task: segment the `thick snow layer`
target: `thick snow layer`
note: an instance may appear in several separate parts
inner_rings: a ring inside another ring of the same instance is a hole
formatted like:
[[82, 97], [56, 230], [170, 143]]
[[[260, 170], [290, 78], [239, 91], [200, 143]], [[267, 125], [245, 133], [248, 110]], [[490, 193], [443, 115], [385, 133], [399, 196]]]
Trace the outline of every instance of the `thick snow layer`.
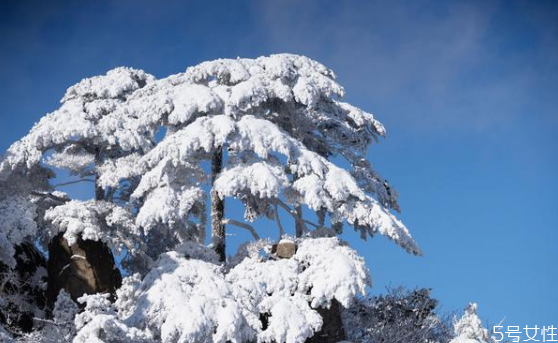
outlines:
[[137, 174], [136, 167], [141, 156], [137, 153], [131, 153], [133, 154], [116, 159], [108, 159], [101, 165], [97, 166], [96, 171], [99, 177], [98, 182], [99, 186], [104, 188], [113, 187], [115, 188], [119, 186], [120, 181], [128, 179]]
[[476, 303], [471, 303], [465, 310], [464, 315], [458, 320], [454, 320], [454, 329], [456, 337], [449, 343], [485, 343], [492, 342], [492, 340], [489, 336], [487, 329], [483, 327], [482, 322], [477, 314], [477, 309], [478, 307]]
[[249, 319], [245, 317], [255, 315], [243, 310], [241, 306], [235, 301], [231, 285], [225, 281], [220, 266], [199, 260], [188, 259], [182, 254], [175, 252], [170, 252], [161, 256], [157, 266], [148, 273], [140, 285], [134, 311], [126, 321], [134, 326], [148, 329], [166, 343], [229, 342], [238, 343], [245, 342], [253, 337], [254, 332], [247, 323], [250, 320], [255, 322], [255, 318]]
[[268, 326], [258, 337], [259, 341], [269, 343], [275, 342], [296, 343], [301, 343], [305, 342], [307, 338], [312, 336], [323, 326], [323, 321], [320, 315], [308, 305], [308, 301], [306, 297], [299, 293], [293, 295], [288, 297], [280, 293], [276, 293], [262, 300], [259, 307], [260, 311], [270, 314]]
[[107, 342], [134, 343], [151, 342], [151, 336], [150, 332], [127, 326], [126, 324], [119, 320], [108, 299], [108, 294], [96, 294], [94, 295], [87, 295], [78, 299], [79, 302], [86, 304], [84, 311], [75, 317], [75, 324], [78, 331], [72, 343], [103, 343]]
[[233, 197], [244, 192], [248, 193], [260, 198], [270, 198], [279, 196], [283, 188], [287, 187], [288, 183], [287, 177], [281, 165], [265, 162], [256, 162], [251, 164], [246, 164], [242, 163], [225, 169], [216, 181], [214, 186], [221, 197]]
[[135, 245], [141, 237], [141, 230], [135, 225], [133, 216], [129, 211], [119, 206], [112, 203], [101, 201], [83, 201], [73, 200], [59, 206], [54, 207], [48, 210], [45, 215], [45, 219], [49, 222], [53, 230], [52, 235], [62, 232], [70, 245], [75, 243], [79, 238], [109, 243], [119, 252], [124, 246], [130, 250], [134, 250]]
[[[0, 166], [0, 170], [13, 169], [20, 165], [24, 165], [28, 168], [40, 162], [44, 152], [53, 148], [58, 149], [68, 146], [76, 146], [87, 147], [92, 141], [99, 147], [113, 147], [117, 146], [125, 151], [148, 149], [152, 144], [149, 134], [145, 136], [144, 131], [152, 131], [152, 127], [144, 125], [140, 119], [133, 116], [124, 115], [119, 109], [130, 94], [154, 80], [153, 76], [142, 71], [129, 68], [117, 68], [104, 75], [82, 80], [81, 82], [69, 88], [62, 100], [62, 106], [57, 110], [43, 117], [32, 129], [29, 134], [15, 143], [8, 149], [4, 162]], [[81, 153], [72, 155], [73, 163], [67, 158], [62, 162], [59, 155], [54, 155], [50, 162], [55, 165], [68, 166], [73, 169], [83, 166], [91, 158], [86, 154]]]
[[119, 67], [110, 71], [104, 76], [97, 76], [85, 79], [67, 90], [61, 102], [66, 102], [70, 100], [78, 98], [95, 99], [113, 99], [118, 98], [130, 93], [135, 90], [154, 80], [153, 76], [148, 74], [141, 70], [123, 67]]
[[[356, 296], [363, 293], [370, 280], [362, 258], [336, 238], [300, 239], [297, 252], [292, 259], [275, 259], [272, 254], [264, 257], [255, 251], [244, 255], [244, 260], [227, 271], [221, 266], [208, 261], [218, 261], [214, 253], [208, 255], [207, 248], [191, 243], [182, 246], [178, 250], [161, 255], [157, 263], [143, 279], [137, 274], [127, 277], [118, 293], [116, 305], [118, 316], [107, 310], [97, 319], [87, 314], [80, 315], [76, 322], [78, 328], [86, 328], [87, 332], [93, 331], [100, 325], [110, 325], [115, 328], [115, 337], [127, 337], [132, 334], [153, 338], [165, 343], [184, 342], [244, 342], [253, 340], [264, 343], [302, 343], [322, 327], [322, 319], [316, 310], [317, 307], [327, 307], [334, 298], [346, 307]], [[86, 300], [91, 308], [85, 313], [96, 313], [95, 306], [106, 300], [97, 297]], [[265, 244], [257, 246], [269, 252]], [[82, 337], [90, 337], [89, 333], [79, 333]], [[266, 318], [266, 327], [261, 320], [262, 316]]]
[[238, 287], [238, 297], [252, 311], [268, 315], [268, 327], [258, 334], [258, 339], [263, 342], [301, 343], [321, 328], [322, 320], [315, 309], [319, 307], [329, 307], [331, 300], [336, 299], [344, 306], [349, 306], [357, 294], [364, 294], [366, 286], [370, 284], [370, 277], [362, 259], [350, 248], [342, 244], [338, 238], [299, 239], [296, 254], [290, 259], [265, 259], [254, 253], [234, 267], [226, 276], [228, 281]]
[[353, 250], [347, 246], [342, 244], [338, 238], [319, 238], [313, 239], [301, 240], [294, 258], [302, 265], [306, 267], [299, 275], [298, 290], [302, 292], [309, 292], [312, 307], [329, 306], [331, 300], [334, 298], [347, 308], [358, 294], [365, 294], [366, 286], [371, 284], [371, 280], [363, 259]]
[[160, 187], [155, 189], [146, 196], [145, 201], [137, 216], [136, 223], [146, 228], [150, 228], [154, 226], [158, 223], [167, 224], [172, 224], [186, 218], [196, 203], [205, 200], [205, 193], [200, 187], [180, 187], [178, 190], [171, 187]]
[[15, 261], [13, 258], [15, 251], [14, 246], [21, 243], [26, 237], [34, 235], [38, 229], [35, 221], [36, 213], [36, 207], [27, 197], [14, 195], [0, 201], [0, 262], [4, 263], [11, 267], [15, 267]]

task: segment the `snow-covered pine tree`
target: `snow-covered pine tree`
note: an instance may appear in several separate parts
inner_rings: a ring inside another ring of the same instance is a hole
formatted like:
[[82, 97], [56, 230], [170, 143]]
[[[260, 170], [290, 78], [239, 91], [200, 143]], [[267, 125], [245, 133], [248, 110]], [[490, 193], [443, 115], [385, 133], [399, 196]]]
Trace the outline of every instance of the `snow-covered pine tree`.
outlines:
[[[254, 342], [301, 343], [317, 334], [325, 323], [318, 310], [338, 304], [347, 308], [358, 294], [363, 294], [371, 281], [362, 258], [336, 236], [347, 222], [365, 238], [380, 232], [413, 254], [421, 254], [405, 226], [389, 210], [398, 210], [397, 193], [373, 170], [365, 152], [373, 141], [385, 135], [385, 129], [372, 115], [340, 100], [344, 94], [332, 71], [307, 57], [285, 54], [254, 59], [219, 60], [201, 63], [181, 73], [157, 80], [141, 71], [120, 67], [103, 76], [87, 79], [68, 89], [61, 108], [42, 119], [28, 135], [10, 147], [0, 167], [2, 178], [9, 178], [15, 171], [36, 168], [66, 169], [78, 179], [70, 182], [93, 182], [95, 197], [89, 201], [77, 201], [51, 189], [32, 192], [46, 204], [31, 218], [43, 228], [38, 235], [58, 239], [70, 262], [49, 273], [49, 283], [59, 284], [57, 277], [84, 260], [88, 269], [106, 272], [115, 264], [109, 250], [125, 249], [130, 263], [124, 266], [130, 274], [119, 289], [116, 304], [111, 304], [103, 294], [80, 298], [86, 309], [76, 319], [76, 341], [136, 340], [162, 342]], [[274, 252], [274, 244], [251, 224], [257, 217], [275, 219], [281, 238], [287, 233], [281, 222], [281, 212], [293, 217], [295, 224], [295, 248], [287, 259]], [[227, 261], [225, 225], [248, 229], [255, 238]], [[107, 283], [96, 282], [92, 288], [82, 287], [75, 278], [64, 285], [74, 299], [82, 293], [111, 292], [118, 286], [118, 275], [109, 275]], [[238, 198], [245, 206], [244, 220], [228, 217], [225, 208], [226, 198]], [[99, 264], [84, 256], [88, 248], [104, 255]], [[211, 222], [212, 250], [205, 247], [207, 216]], [[315, 213], [316, 223], [303, 213], [304, 207]], [[81, 252], [73, 253], [76, 244]]]

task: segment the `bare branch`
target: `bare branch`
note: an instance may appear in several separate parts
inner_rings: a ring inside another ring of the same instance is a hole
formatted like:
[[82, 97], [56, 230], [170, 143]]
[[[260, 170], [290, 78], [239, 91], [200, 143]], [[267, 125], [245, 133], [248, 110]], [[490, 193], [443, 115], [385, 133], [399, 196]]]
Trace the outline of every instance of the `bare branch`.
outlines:
[[280, 240], [282, 238], [284, 234], [284, 230], [280, 220], [279, 215], [278, 207], [277, 203], [274, 204], [275, 210], [275, 217], [279, 230], [279, 236]]
[[320, 225], [298, 217], [297, 213], [289, 207], [289, 206], [279, 199], [275, 199], [275, 204], [280, 206], [281, 207], [286, 210], [286, 212], [290, 214], [295, 220], [296, 221], [301, 222], [305, 227], [305, 231], [308, 231], [305, 225], [306, 224], [310, 225], [316, 228], [320, 228]]
[[223, 224], [226, 225], [228, 224], [243, 228], [249, 231], [256, 240], [259, 240], [260, 238], [257, 232], [254, 227], [248, 224], [234, 220], [235, 219], [223, 219]]
[[92, 182], [94, 183], [96, 181], [89, 179], [79, 179], [77, 180], [71, 181], [63, 183], [60, 183], [53, 186], [55, 188], [69, 185], [76, 184], [82, 182]]
[[275, 204], [280, 206], [284, 209], [292, 216], [295, 218], [296, 218], [296, 214], [294, 210], [292, 210], [289, 206], [279, 199], [278, 198], [274, 198], [276, 199], [273, 199]]
[[320, 225], [304, 219], [301, 219], [303, 223], [304, 222], [306, 224], [313, 226], [315, 228], [319, 228], [322, 226]]

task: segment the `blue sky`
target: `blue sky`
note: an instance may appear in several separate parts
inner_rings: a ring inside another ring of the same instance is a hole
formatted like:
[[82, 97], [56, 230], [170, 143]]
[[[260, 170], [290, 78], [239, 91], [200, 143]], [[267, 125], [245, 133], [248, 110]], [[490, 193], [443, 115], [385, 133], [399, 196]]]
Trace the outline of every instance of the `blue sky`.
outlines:
[[481, 317], [494, 323], [505, 317], [507, 325], [558, 325], [558, 251], [555, 246], [558, 239], [558, 3], [550, 1], [400, 1], [304, 1], [228, 1], [216, 2], [119, 0], [87, 2], [3, 1], [0, 6], [0, 151], [25, 134], [42, 115], [55, 109], [66, 88], [85, 77], [101, 74], [114, 67], [123, 65], [140, 68], [159, 77], [183, 71], [186, 67], [205, 60], [226, 57], [253, 57], [282, 51], [308, 55], [333, 69], [346, 89], [348, 101], [374, 113], [388, 129], [388, 138], [370, 149], [369, 156], [378, 170], [401, 192], [402, 216], [426, 254], [421, 258], [410, 256], [381, 236], [363, 243], [351, 232], [344, 236], [365, 256], [375, 281], [374, 293], [383, 291], [386, 286], [431, 287], [446, 311], [461, 309], [470, 301], [479, 301]]

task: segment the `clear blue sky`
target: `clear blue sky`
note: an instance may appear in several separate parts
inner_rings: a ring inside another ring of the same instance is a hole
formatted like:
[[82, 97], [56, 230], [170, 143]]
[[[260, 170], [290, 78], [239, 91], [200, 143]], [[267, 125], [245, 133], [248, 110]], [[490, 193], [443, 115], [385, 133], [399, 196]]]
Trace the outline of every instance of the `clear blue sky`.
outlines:
[[507, 325], [558, 325], [558, 58], [558, 2], [530, 1], [403, 1], [399, 2], [319, 1], [228, 1], [216, 2], [119, 0], [115, 1], [1, 1], [0, 15], [0, 152], [25, 133], [42, 115], [55, 109], [66, 88], [84, 77], [100, 74], [120, 65], [138, 67], [159, 77], [183, 71], [186, 67], [205, 60], [226, 57], [251, 57], [280, 52], [304, 53], [333, 69], [346, 89], [348, 101], [374, 113], [388, 128], [388, 138], [372, 148], [369, 155], [375, 166], [401, 192], [402, 217], [425, 252], [424, 258], [411, 257], [381, 236], [363, 243], [353, 234], [345, 235], [366, 258], [375, 280], [374, 292], [383, 291], [386, 285], [431, 287], [445, 310], [460, 309], [470, 301], [479, 301], [481, 317], [495, 323], [505, 316]]

